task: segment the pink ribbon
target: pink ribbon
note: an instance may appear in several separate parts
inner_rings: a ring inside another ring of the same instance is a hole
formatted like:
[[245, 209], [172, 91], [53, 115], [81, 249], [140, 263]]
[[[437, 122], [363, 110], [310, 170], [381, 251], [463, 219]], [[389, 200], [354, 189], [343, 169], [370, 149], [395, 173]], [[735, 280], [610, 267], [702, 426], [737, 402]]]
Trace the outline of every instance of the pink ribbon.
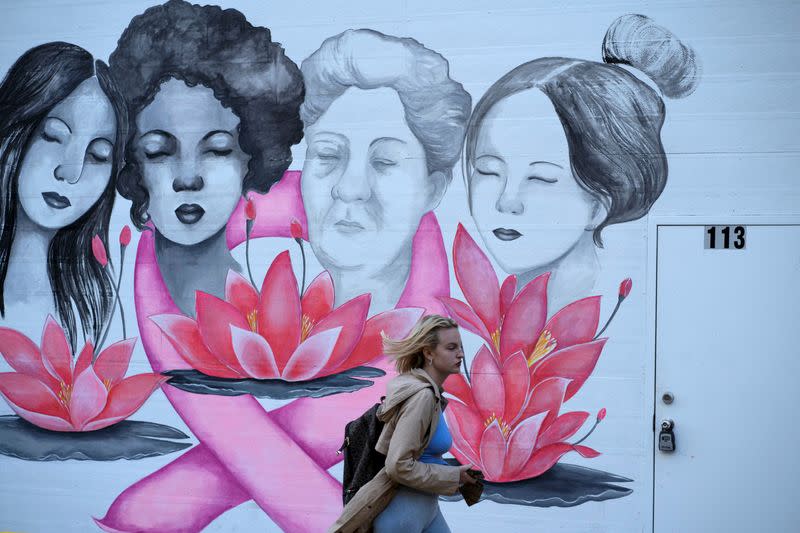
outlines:
[[[391, 373], [371, 386], [356, 392], [317, 399], [300, 399], [269, 413], [251, 396], [227, 397], [191, 394], [167, 385], [162, 388], [175, 409], [201, 443], [171, 463], [134, 484], [117, 497], [104, 518], [94, 520], [104, 531], [191, 532], [199, 531], [224, 512], [250, 499], [254, 500], [274, 522], [286, 531], [324, 531], [337, 518], [342, 508], [340, 483], [326, 471], [341, 458], [335, 453], [342, 441], [344, 425], [381, 397]], [[180, 313], [163, 282], [156, 260], [152, 232], [144, 232], [141, 237], [137, 252], [134, 289], [137, 318], [144, 349], [155, 372], [188, 367], [159, 329], [148, 317], [165, 313]], [[432, 212], [422, 218], [413, 241], [410, 276], [397, 307], [424, 307], [428, 313], [442, 313], [443, 309], [437, 298], [449, 295], [449, 275], [447, 259], [439, 226]], [[299, 182], [300, 172], [289, 172], [265, 195], [251, 195], [258, 212], [250, 238], [288, 236], [290, 219], [296, 218], [306, 227]], [[231, 216], [226, 234], [229, 247], [233, 248], [245, 240], [243, 201]]]

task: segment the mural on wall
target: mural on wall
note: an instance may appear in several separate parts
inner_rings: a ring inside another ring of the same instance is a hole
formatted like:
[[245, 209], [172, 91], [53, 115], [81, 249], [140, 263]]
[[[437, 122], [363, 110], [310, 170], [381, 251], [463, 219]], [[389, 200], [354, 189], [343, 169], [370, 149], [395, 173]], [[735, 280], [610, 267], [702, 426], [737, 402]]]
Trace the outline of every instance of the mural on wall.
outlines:
[[[266, 27], [253, 25], [237, 10], [172, 0], [132, 18], [105, 65], [75, 45], [53, 42], [30, 50], [13, 65], [0, 88], [2, 149], [0, 272], [0, 353], [15, 372], [0, 373], [0, 392], [17, 416], [0, 416], [0, 452], [17, 460], [143, 459], [191, 448], [118, 494], [97, 526], [108, 531], [200, 531], [227, 511], [251, 500], [284, 531], [325, 531], [341, 511], [341, 484], [329, 471], [338, 461], [344, 425], [378, 400], [396, 370], [381, 353], [381, 334], [401, 338], [424, 313], [448, 314], [482, 344], [462, 373], [445, 383], [451, 400], [445, 414], [453, 436], [452, 461], [473, 463], [487, 475], [483, 500], [523, 506], [572, 506], [627, 497], [631, 477], [561, 461], [568, 452], [589, 460], [600, 455], [589, 438], [608, 414], [600, 402], [593, 413], [568, 407], [592, 374], [608, 340], [601, 336], [631, 291], [631, 279], [622, 281], [613, 311], [601, 322], [600, 297], [594, 295], [604, 228], [645, 216], [667, 184], [667, 163], [660, 137], [666, 97], [683, 97], [694, 91], [700, 71], [692, 50], [644, 15], [623, 15], [612, 24], [603, 43], [603, 63], [547, 56], [519, 65], [494, 83], [471, 110], [472, 100], [441, 54], [408, 37], [396, 37], [369, 29], [349, 30], [324, 40], [298, 67]], [[133, 289], [137, 334], [128, 336], [121, 291], [129, 229], [120, 232], [118, 261], [109, 260], [109, 227], [115, 192], [131, 202], [130, 219], [139, 231]], [[127, 420], [159, 386], [194, 438], [158, 422]], [[460, 156], [469, 200], [458, 219], [443, 220], [434, 213], [447, 192]], [[14, 321], [21, 315], [41, 315], [44, 329], [39, 346]], [[251, 241], [271, 238], [286, 250], [269, 257], [251, 255]], [[153, 371], [124, 378], [139, 343]], [[306, 138], [303, 171], [291, 170], [291, 147]], [[107, 337], [117, 315], [124, 339], [112, 343]], [[461, 225], [471, 215], [485, 249]], [[170, 506], [175, 493], [189, 490], [198, 497]], [[262, 280], [253, 276], [253, 264], [269, 265]], [[442, 232], [457, 227], [451, 248]], [[302, 264], [292, 264], [291, 247], [301, 252]], [[283, 402], [270, 411], [259, 398]], [[312, 272], [306, 251], [323, 269]], [[506, 273], [499, 281], [491, 259]], [[242, 246], [245, 262], [234, 258]]]

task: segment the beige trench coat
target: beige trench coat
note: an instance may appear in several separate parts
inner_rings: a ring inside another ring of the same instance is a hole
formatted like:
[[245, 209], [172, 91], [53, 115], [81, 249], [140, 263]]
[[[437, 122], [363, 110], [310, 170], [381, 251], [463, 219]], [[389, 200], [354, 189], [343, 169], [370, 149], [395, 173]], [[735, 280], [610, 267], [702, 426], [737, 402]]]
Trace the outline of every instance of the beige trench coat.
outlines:
[[376, 447], [377, 451], [387, 456], [385, 466], [369, 483], [365, 484], [345, 507], [342, 514], [330, 529], [328, 533], [365, 533], [371, 531], [373, 521], [386, 507], [394, 496], [398, 484], [437, 494], [453, 495], [458, 491], [460, 474], [458, 466], [422, 463], [417, 461], [429, 443], [436, 429], [442, 409], [446, 406], [446, 401], [441, 395], [441, 390], [423, 369], [415, 369], [408, 373], [397, 376], [387, 385], [387, 396], [378, 412], [378, 417], [385, 424]]

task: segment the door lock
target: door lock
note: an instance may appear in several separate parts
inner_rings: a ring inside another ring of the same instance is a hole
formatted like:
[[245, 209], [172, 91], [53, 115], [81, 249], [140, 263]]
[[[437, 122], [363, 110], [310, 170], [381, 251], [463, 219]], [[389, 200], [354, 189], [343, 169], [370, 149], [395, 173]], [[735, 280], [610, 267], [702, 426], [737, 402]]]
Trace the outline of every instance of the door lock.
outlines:
[[665, 452], [674, 452], [675, 448], [674, 423], [671, 419], [664, 419], [661, 423], [661, 430], [659, 433], [658, 446], [660, 451]]

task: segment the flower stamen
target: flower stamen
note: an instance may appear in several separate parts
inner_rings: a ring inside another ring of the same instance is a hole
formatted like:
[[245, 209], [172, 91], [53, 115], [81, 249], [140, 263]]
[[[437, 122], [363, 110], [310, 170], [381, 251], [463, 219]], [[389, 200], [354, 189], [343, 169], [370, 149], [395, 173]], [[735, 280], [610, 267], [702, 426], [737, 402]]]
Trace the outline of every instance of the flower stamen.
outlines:
[[500, 329], [496, 329], [491, 335], [491, 339], [494, 346], [495, 351], [499, 354], [500, 352]]
[[68, 407], [71, 398], [72, 386], [66, 384], [63, 380], [60, 384], [60, 390], [57, 396], [60, 402], [66, 407]]
[[307, 315], [303, 314], [301, 322], [302, 323], [301, 328], [301, 342], [307, 338], [311, 331], [314, 325], [314, 323]]
[[247, 313], [247, 320], [250, 328], [252, 332], [258, 332], [258, 311], [255, 309]]
[[548, 330], [544, 330], [540, 336], [531, 354], [528, 359], [528, 367], [532, 366], [538, 361], [546, 356], [556, 349], [557, 345], [557, 341]]
[[496, 417], [494, 411], [484, 422], [484, 427], [488, 427], [490, 425], [494, 422], [497, 421], [500, 428], [502, 435], [507, 440], [512, 428], [501, 418]]

